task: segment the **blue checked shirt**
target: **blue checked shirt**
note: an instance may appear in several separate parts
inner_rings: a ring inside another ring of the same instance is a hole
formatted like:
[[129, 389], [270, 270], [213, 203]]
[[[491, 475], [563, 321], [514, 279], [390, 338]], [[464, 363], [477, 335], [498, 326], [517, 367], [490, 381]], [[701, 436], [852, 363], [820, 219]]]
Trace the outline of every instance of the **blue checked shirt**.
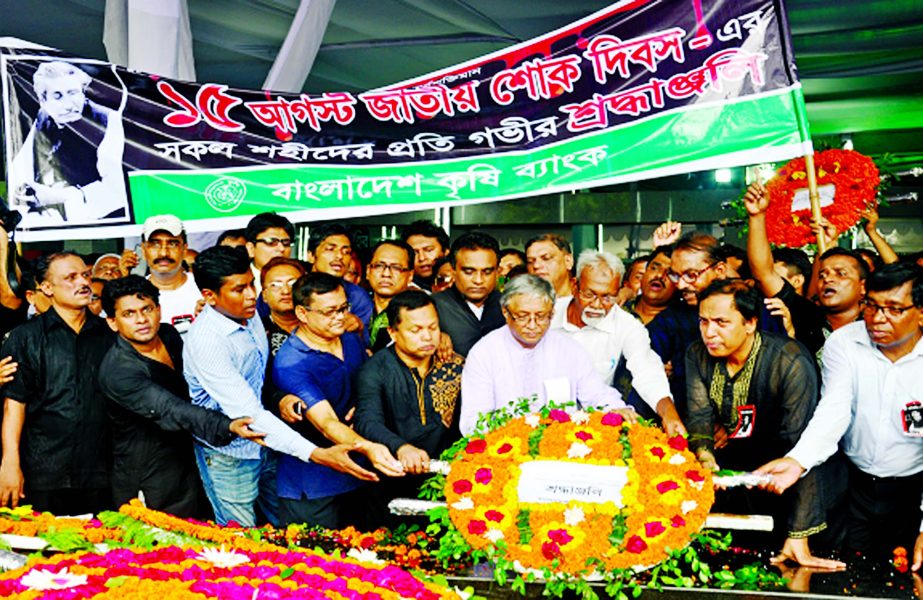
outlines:
[[[267, 434], [264, 440], [267, 446], [282, 453], [289, 454], [307, 462], [316, 446], [291, 429], [282, 421], [264, 408], [260, 400], [269, 351], [265, 330], [258, 316], [250, 319], [245, 327], [225, 316], [207, 305], [194, 322], [186, 336], [183, 353], [184, 371], [193, 404], [220, 411], [232, 419], [251, 417], [254, 421], [249, 428]], [[237, 437], [230, 445], [213, 448], [217, 451], [239, 459], [260, 459], [260, 445]]]

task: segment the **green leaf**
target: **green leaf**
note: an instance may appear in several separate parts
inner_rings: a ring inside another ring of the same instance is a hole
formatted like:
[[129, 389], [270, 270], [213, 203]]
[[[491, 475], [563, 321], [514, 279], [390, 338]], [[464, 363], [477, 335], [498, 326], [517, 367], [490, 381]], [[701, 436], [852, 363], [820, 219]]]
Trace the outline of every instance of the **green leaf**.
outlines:
[[119, 587], [125, 584], [128, 580], [128, 576], [118, 576], [109, 578], [104, 584], [106, 588], [114, 588]]
[[281, 579], [286, 579], [292, 576], [295, 572], [294, 568], [290, 567], [287, 568], [280, 572], [279, 577]]

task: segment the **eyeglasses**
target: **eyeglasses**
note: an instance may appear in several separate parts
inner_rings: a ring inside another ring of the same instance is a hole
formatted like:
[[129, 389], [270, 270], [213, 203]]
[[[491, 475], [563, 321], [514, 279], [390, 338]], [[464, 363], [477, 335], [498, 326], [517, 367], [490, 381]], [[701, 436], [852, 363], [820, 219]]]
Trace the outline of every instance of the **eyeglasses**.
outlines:
[[526, 325], [533, 320], [538, 325], [543, 325], [549, 323], [552, 318], [552, 313], [522, 313], [517, 315], [507, 311], [507, 315], [516, 323], [519, 325]]
[[370, 269], [378, 273], [383, 274], [386, 272], [392, 272], [400, 274], [410, 271], [411, 269], [403, 267], [399, 265], [379, 262], [369, 264]]
[[688, 270], [681, 273], [677, 273], [671, 270], [667, 271], [667, 278], [675, 284], [682, 280], [689, 284], [694, 284], [706, 272], [720, 263], [716, 262], [700, 270]]
[[347, 303], [341, 306], [322, 310], [319, 310], [305, 307], [307, 311], [314, 312], [327, 319], [331, 319], [338, 315], [344, 315], [350, 312], [351, 308], [351, 303]]
[[603, 304], [614, 304], [616, 301], [616, 296], [608, 294], [602, 295], [597, 294], [589, 290], [578, 289], [578, 294], [582, 300], [589, 304], [591, 304], [597, 300], [598, 300]]
[[288, 238], [256, 238], [256, 243], [262, 243], [270, 247], [274, 248], [281, 245], [287, 248], [291, 246], [293, 242]]
[[900, 319], [905, 312], [917, 307], [914, 305], [904, 307], [882, 306], [866, 299], [859, 302], [866, 317], [874, 317], [881, 310], [887, 319], [894, 320]]
[[293, 278], [285, 281], [272, 281], [268, 283], [266, 287], [271, 290], [276, 292], [285, 289], [291, 289], [298, 280]]
[[181, 245], [182, 241], [178, 239], [168, 239], [166, 240], [161, 239], [157, 240], [149, 240], [144, 243], [149, 248], [157, 248], [162, 249], [164, 248], [172, 250], [178, 249]]

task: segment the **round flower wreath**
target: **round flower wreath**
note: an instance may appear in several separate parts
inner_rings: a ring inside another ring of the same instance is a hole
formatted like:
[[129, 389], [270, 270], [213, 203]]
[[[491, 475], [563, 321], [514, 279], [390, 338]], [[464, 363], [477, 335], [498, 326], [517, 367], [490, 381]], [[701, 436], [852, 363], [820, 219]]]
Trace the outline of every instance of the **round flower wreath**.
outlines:
[[[862, 211], [868, 206], [874, 206], [880, 181], [879, 171], [872, 159], [855, 151], [835, 149], [829, 149], [816, 154], [814, 158], [818, 187], [833, 184], [835, 188], [834, 203], [821, 208], [822, 215], [841, 233], [856, 225], [860, 221]], [[805, 158], [796, 158], [786, 164], [766, 186], [770, 203], [766, 213], [767, 235], [771, 243], [795, 248], [815, 242], [816, 238], [810, 227], [811, 212], [810, 208], [792, 211], [792, 204], [796, 191], [808, 188]]]
[[[715, 498], [710, 472], [701, 467], [681, 436], [669, 438], [659, 429], [641, 424], [628, 425], [618, 413], [580, 411], [570, 414], [557, 408], [543, 413], [514, 418], [485, 435], [469, 437], [465, 448], [454, 457], [444, 491], [452, 523], [474, 549], [485, 549], [491, 546], [525, 568], [544, 569], [574, 575], [651, 565], [664, 561], [670, 550], [680, 550], [703, 525]], [[522, 464], [534, 460], [568, 461], [595, 465], [628, 467], [628, 482], [621, 490], [621, 508], [613, 501], [598, 503], [577, 501], [521, 504], [517, 495]]]

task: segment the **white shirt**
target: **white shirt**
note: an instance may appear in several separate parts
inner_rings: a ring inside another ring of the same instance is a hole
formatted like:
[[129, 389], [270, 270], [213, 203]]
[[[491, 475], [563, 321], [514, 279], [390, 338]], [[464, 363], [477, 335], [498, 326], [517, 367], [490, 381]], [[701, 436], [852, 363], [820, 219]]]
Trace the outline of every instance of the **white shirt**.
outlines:
[[823, 379], [821, 398], [810, 422], [796, 445], [787, 455], [808, 469], [820, 464], [834, 453], [839, 442], [849, 459], [863, 472], [880, 477], [908, 476], [923, 471], [923, 438], [905, 435], [902, 411], [913, 401], [923, 402], [923, 340], [907, 355], [893, 363], [871, 343], [864, 322], [859, 321], [845, 326], [833, 332], [824, 346]]
[[567, 320], [567, 309], [573, 297], [557, 299], [551, 328], [559, 330], [580, 344], [590, 355], [595, 369], [606, 383], [611, 385], [617, 367], [622, 357], [626, 358], [628, 369], [632, 375], [632, 385], [644, 401], [656, 412], [657, 402], [666, 397], [672, 398], [663, 363], [659, 356], [652, 350], [649, 335], [645, 326], [631, 315], [617, 306], [613, 307], [603, 319], [595, 323], [587, 324], [581, 328], [574, 325]]
[[484, 310], [484, 303], [478, 306], [468, 301], [466, 301], [467, 306], [473, 313], [479, 321], [482, 319]]
[[192, 276], [186, 273], [186, 282], [178, 288], [171, 290], [160, 290], [161, 322], [173, 325], [184, 338], [195, 318], [195, 310], [197, 302], [201, 299], [202, 295]]

